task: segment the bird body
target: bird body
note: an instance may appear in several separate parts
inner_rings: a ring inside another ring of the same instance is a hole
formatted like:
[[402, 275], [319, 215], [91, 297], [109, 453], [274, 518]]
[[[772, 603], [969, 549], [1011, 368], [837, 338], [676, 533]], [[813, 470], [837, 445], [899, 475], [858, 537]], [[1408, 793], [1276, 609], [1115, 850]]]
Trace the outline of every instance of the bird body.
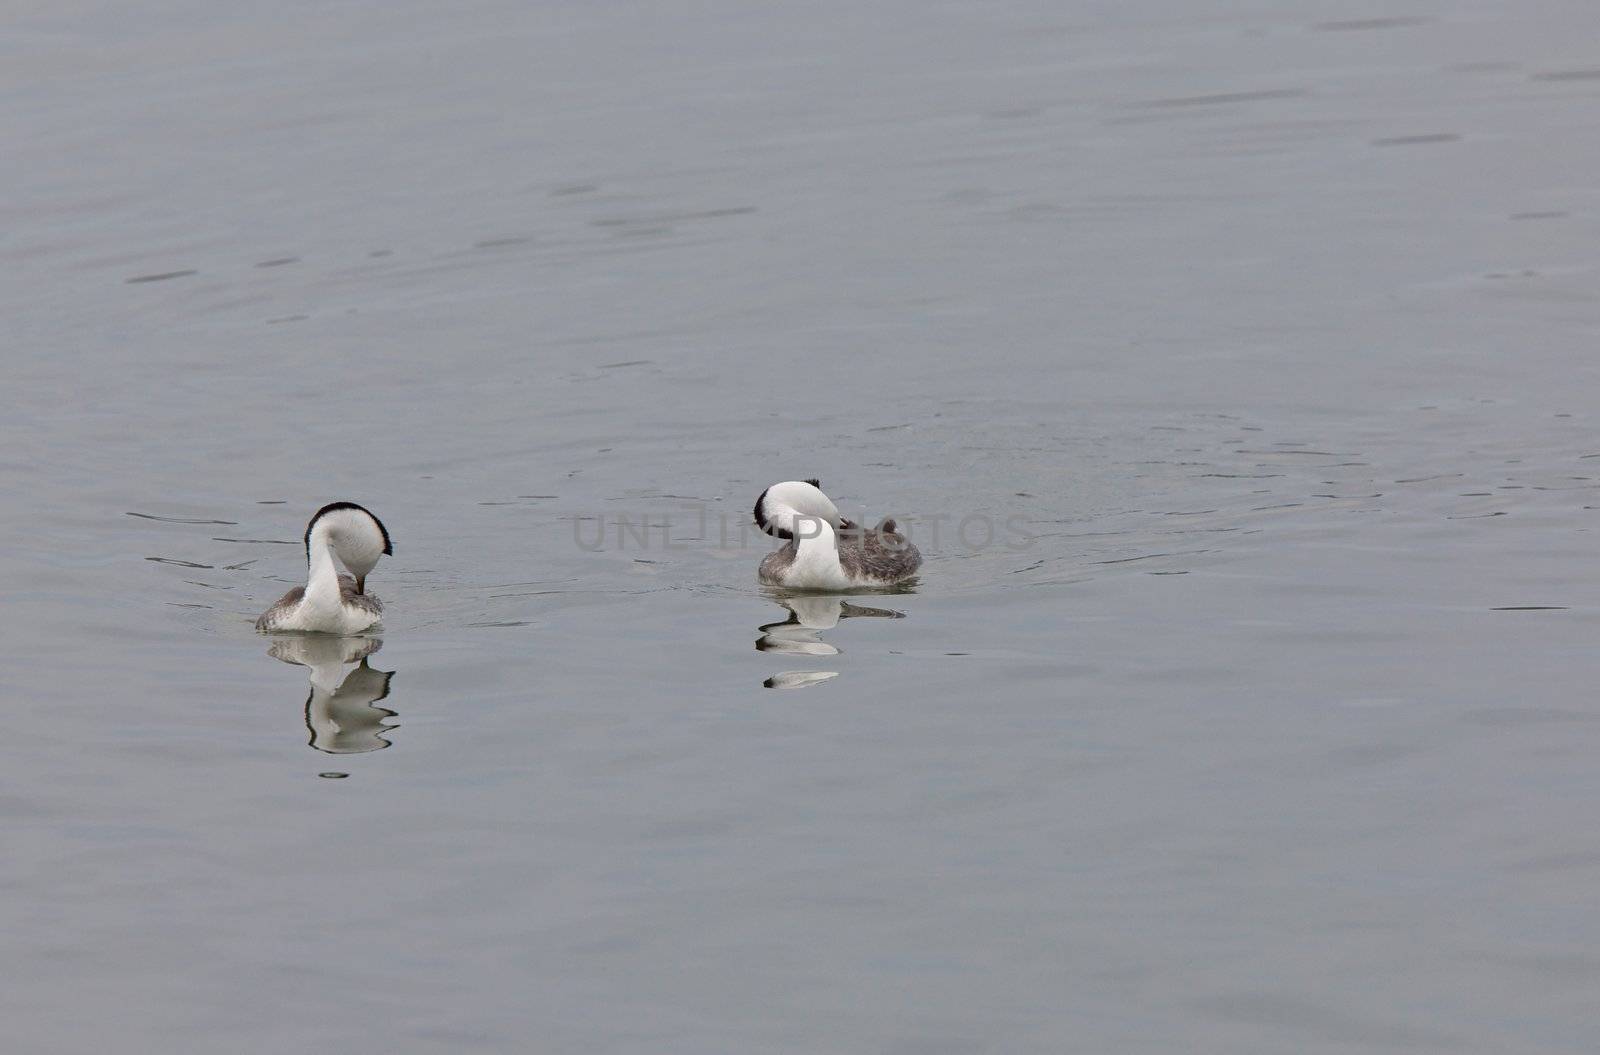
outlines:
[[[381, 555], [392, 554], [392, 545], [384, 525], [369, 511], [354, 503], [340, 502], [323, 507], [309, 522], [304, 536], [308, 567], [307, 584], [290, 590], [256, 620], [256, 629], [264, 632], [297, 631], [346, 635], [358, 634], [378, 626], [383, 610], [380, 599], [365, 592], [365, 580]], [[336, 560], [350, 570], [341, 574]]]
[[864, 529], [841, 516], [832, 501], [822, 492], [817, 479], [778, 483], [764, 491], [755, 504], [754, 517], [760, 530], [788, 541], [786, 545], [764, 557], [757, 575], [762, 584], [805, 590], [839, 591], [900, 585], [913, 578], [921, 564], [920, 552], [897, 529], [894, 519], [885, 519], [874, 529]]

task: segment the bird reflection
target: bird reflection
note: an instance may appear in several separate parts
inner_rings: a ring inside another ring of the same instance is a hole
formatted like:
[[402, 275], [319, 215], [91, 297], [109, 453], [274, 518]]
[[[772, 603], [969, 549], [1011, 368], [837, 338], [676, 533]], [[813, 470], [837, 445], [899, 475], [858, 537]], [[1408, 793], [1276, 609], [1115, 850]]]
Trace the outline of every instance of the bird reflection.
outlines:
[[[773, 598], [791, 613], [786, 620], [760, 625], [761, 635], [755, 643], [758, 651], [803, 656], [831, 656], [839, 654], [839, 648], [820, 638], [821, 632], [833, 629], [841, 619], [861, 617], [904, 618], [904, 612], [849, 603], [839, 596], [807, 594]], [[838, 676], [838, 671], [792, 671], [778, 674], [762, 682], [766, 688], [804, 688]]]
[[309, 746], [329, 754], [356, 754], [384, 749], [392, 745], [383, 735], [397, 726], [385, 722], [397, 713], [375, 704], [387, 697], [393, 673], [376, 670], [368, 666], [367, 657], [381, 648], [382, 640], [370, 638], [346, 638], [316, 635], [277, 638], [267, 653], [284, 662], [308, 667], [310, 688], [304, 707], [305, 724], [310, 734]]

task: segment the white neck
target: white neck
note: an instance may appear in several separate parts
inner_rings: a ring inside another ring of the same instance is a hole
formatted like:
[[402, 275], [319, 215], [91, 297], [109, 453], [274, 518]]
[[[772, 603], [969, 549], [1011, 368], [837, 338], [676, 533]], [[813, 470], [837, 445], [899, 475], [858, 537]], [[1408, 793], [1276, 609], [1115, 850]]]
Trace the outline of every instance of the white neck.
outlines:
[[819, 489], [806, 481], [788, 481], [770, 486], [762, 497], [767, 519], [767, 532], [783, 537], [798, 537], [802, 530], [801, 520], [808, 517], [819, 518], [836, 527], [841, 523], [838, 511], [833, 502]]
[[809, 588], [832, 589], [845, 589], [851, 585], [840, 563], [835, 532], [827, 521], [817, 517], [798, 517], [795, 522], [796, 556], [788, 575], [790, 581]]
[[313, 531], [308, 544], [309, 564], [305, 602], [318, 608], [327, 607], [337, 608], [341, 602], [337, 566], [334, 559], [333, 552], [325, 533], [319, 529]]

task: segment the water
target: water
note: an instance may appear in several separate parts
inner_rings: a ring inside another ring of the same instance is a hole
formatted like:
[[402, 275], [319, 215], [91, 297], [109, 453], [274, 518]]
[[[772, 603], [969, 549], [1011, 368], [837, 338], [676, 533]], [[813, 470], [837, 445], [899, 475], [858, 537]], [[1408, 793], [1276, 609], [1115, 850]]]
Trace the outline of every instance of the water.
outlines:
[[[1418, 2], [1397, 10], [1305, 4], [687, 4], [109, 4], [89, 2], [14, 12], [0, 66], [6, 411], [0, 420], [4, 738], [0, 881], [9, 1044], [27, 1052], [971, 1052], [1592, 1051], [1595, 1023], [1599, 588], [1589, 572], [1600, 493], [1595, 303], [1597, 20], [1590, 3]], [[735, 533], [763, 485], [816, 474], [848, 513], [950, 518], [914, 592], [784, 604], [754, 584], [762, 546]], [[310, 510], [339, 497], [371, 504], [396, 540], [371, 582], [391, 611], [380, 651], [308, 655], [253, 634], [249, 622], [301, 572], [297, 540]], [[959, 519], [1021, 516], [1027, 547], [956, 537]], [[670, 525], [617, 545], [619, 519]]]

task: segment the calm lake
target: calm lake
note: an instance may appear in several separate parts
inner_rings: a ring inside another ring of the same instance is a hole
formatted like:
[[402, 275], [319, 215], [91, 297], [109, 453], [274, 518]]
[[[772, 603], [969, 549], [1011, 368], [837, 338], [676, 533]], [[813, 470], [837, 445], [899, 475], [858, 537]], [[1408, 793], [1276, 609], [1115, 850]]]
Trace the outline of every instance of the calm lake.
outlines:
[[[307, 2], [22, 0], [0, 40], [0, 356], [0, 696], [9, 725], [0, 749], [0, 1011], [9, 1050], [44, 1055], [223, 1052], [969, 1055], [973, 1053], [1593, 1052], [1600, 1033], [1600, 577], [1594, 558], [1600, 514], [1600, 9], [1588, 1], [1355, 3], [1024, 0], [985, 3]], [[896, 594], [787, 598], [760, 589], [750, 505], [768, 483], [815, 476], [848, 514], [908, 521], [926, 560], [919, 586]], [[381, 644], [258, 636], [252, 619], [305, 572], [300, 534], [317, 506], [344, 498], [377, 511], [395, 543], [368, 583], [389, 609]]]

